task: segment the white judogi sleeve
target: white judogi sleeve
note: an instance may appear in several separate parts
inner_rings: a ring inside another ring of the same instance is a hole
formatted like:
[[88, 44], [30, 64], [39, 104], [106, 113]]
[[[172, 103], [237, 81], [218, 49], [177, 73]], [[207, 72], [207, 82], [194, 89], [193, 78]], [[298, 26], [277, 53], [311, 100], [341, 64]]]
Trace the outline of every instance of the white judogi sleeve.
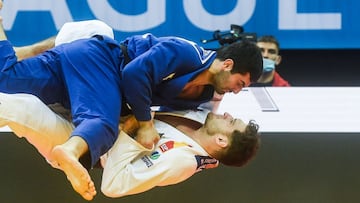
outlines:
[[112, 197], [119, 197], [143, 192], [151, 189], [156, 186], [163, 186], [175, 184], [184, 181], [199, 171], [206, 168], [218, 167], [218, 161], [212, 158], [194, 141], [174, 128], [162, 122], [156, 121], [155, 125], [159, 133], [164, 133], [159, 141], [153, 150], [147, 150], [134, 140], [121, 131], [118, 139], [106, 156], [101, 187], [102, 192], [107, 196]]
[[65, 43], [68, 43], [78, 39], [82, 39], [89, 38], [95, 35], [104, 35], [114, 39], [114, 36], [113, 29], [108, 25], [102, 21], [98, 20], [84, 20], [86, 21], [69, 22], [64, 24], [59, 31], [55, 39], [55, 46]]

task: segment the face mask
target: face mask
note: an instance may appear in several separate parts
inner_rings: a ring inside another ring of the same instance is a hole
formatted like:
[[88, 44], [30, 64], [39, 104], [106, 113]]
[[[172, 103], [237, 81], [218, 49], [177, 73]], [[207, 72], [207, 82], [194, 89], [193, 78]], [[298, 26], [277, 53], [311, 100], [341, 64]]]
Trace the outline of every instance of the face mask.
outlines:
[[275, 61], [269, 59], [263, 58], [263, 72], [270, 72], [274, 70], [275, 68]]

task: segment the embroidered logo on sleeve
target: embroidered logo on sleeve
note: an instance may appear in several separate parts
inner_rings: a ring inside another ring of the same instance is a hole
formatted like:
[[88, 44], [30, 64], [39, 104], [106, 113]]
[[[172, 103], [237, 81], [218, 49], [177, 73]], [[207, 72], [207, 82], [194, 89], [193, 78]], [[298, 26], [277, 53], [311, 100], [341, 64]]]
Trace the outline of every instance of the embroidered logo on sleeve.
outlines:
[[172, 79], [175, 75], [175, 73], [172, 73], [162, 79], [164, 81]]

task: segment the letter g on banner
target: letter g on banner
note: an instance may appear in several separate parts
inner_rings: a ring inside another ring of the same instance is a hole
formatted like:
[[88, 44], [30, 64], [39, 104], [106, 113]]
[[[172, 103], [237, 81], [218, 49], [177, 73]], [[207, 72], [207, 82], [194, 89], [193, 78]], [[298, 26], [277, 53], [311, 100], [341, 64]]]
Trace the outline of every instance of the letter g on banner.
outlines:
[[235, 24], [244, 25], [252, 16], [255, 10], [256, 0], [237, 0], [236, 6], [234, 7], [232, 11], [226, 14], [222, 15], [213, 15], [207, 12], [204, 8], [202, 4], [202, 0], [184, 0], [183, 3], [185, 12], [190, 21], [197, 27], [207, 31], [220, 30], [227, 30], [230, 24]]
[[165, 10], [166, 0], [147, 0], [147, 8], [148, 8], [146, 12], [139, 15], [128, 15], [120, 13], [111, 6], [107, 0], [87, 0], [89, 6], [93, 12], [94, 15], [99, 19], [105, 22], [109, 25], [114, 29], [119, 31], [128, 32], [132, 32], [145, 30], [153, 28], [161, 24], [166, 21]]

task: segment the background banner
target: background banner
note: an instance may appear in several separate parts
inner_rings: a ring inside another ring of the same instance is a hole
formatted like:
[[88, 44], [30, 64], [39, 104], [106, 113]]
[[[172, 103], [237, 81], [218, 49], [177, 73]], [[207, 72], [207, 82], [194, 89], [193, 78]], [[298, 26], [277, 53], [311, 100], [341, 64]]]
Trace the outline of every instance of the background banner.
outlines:
[[[130, 35], [150, 32], [158, 36], [173, 35], [187, 38], [196, 42], [201, 42], [201, 39], [211, 39], [215, 30], [230, 31], [230, 24], [242, 25], [245, 33], [255, 33], [259, 36], [266, 34], [274, 35], [279, 39], [282, 49], [346, 49], [360, 48], [360, 28], [358, 7], [360, 9], [360, 1], [356, 0], [225, 0], [221, 1], [207, 0], [116, 0], [78, 0], [74, 1], [66, 0], [4, 0], [4, 7], [0, 14], [4, 17], [3, 24], [10, 40], [16, 45], [25, 45], [56, 34], [64, 22], [92, 19], [99, 19], [104, 21], [114, 28], [116, 39], [121, 39]], [[203, 47], [216, 48], [217, 42], [205, 44]]]

